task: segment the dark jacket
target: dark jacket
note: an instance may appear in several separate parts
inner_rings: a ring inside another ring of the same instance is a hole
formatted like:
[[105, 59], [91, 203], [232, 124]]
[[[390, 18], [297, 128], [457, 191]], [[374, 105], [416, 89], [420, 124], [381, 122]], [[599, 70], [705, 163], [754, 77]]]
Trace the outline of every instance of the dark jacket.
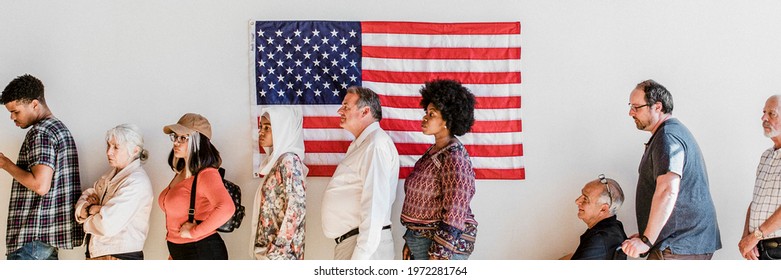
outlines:
[[591, 228], [586, 231], [580, 238], [580, 243], [572, 257], [572, 260], [611, 260], [615, 259], [626, 260], [627, 256], [622, 252], [616, 252], [616, 250], [627, 237], [622, 224], [615, 215], [604, 219], [599, 222]]

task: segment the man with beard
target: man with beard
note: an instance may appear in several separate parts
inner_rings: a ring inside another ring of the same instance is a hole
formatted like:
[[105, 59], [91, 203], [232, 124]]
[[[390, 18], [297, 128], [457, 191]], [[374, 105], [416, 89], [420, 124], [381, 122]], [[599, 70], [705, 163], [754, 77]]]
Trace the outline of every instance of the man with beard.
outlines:
[[636, 194], [636, 213], [639, 233], [633, 235], [622, 244], [622, 250], [628, 255], [635, 258], [649, 254], [648, 259], [655, 260], [680, 259], [710, 260], [715, 251], [722, 248], [715, 210], [709, 190], [709, 184], [705, 163], [700, 149], [691, 132], [677, 119], [672, 117], [673, 101], [671, 94], [664, 86], [652, 80], [640, 82], [630, 94], [629, 114], [634, 120], [638, 129], [651, 133], [638, 169], [639, 173]]

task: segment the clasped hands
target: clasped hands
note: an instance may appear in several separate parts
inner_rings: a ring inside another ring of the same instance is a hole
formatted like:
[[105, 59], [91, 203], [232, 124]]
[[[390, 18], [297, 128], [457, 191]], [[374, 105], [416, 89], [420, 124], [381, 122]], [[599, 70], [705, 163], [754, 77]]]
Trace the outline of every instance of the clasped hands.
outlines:
[[639, 258], [641, 254], [647, 253], [651, 248], [647, 245], [640, 239], [639, 234], [635, 234], [631, 236], [621, 244], [621, 248], [627, 256], [634, 258]]
[[99, 200], [98, 195], [94, 193], [89, 195], [86, 199], [87, 203], [84, 207], [82, 207], [80, 215], [81, 218], [86, 218], [90, 216], [94, 215], [100, 212], [100, 209], [103, 207], [99, 204]]

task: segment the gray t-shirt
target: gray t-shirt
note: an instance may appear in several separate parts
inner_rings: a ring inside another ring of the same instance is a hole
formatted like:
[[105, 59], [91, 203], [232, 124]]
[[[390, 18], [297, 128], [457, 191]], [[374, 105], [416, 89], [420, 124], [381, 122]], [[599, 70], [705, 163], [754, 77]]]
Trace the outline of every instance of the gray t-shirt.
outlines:
[[636, 196], [636, 213], [639, 232], [643, 233], [647, 225], [656, 184], [657, 177], [671, 171], [681, 176], [680, 188], [677, 199], [670, 217], [662, 229], [654, 247], [663, 250], [669, 247], [673, 254], [701, 254], [712, 253], [721, 248], [720, 232], [718, 227], [715, 209], [709, 190], [708, 178], [705, 163], [699, 147], [690, 131], [677, 119], [671, 118], [661, 124], [649, 141], [639, 167], [639, 175]]

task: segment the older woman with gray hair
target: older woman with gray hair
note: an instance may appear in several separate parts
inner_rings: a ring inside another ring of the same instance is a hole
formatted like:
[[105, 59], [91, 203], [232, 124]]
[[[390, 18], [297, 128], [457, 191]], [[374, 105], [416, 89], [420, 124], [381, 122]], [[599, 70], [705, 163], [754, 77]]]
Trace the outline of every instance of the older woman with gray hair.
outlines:
[[93, 187], [85, 190], [82, 194], [77, 203], [75, 212], [77, 221], [83, 224], [84, 230], [87, 234], [87, 259], [118, 260], [143, 260], [143, 249], [149, 227], [149, 222], [153, 199], [153, 190], [149, 178], [142, 165], [148, 156], [140, 129], [136, 125], [128, 124], [123, 124], [110, 129], [106, 134], [106, 154], [110, 169], [95, 182]]

